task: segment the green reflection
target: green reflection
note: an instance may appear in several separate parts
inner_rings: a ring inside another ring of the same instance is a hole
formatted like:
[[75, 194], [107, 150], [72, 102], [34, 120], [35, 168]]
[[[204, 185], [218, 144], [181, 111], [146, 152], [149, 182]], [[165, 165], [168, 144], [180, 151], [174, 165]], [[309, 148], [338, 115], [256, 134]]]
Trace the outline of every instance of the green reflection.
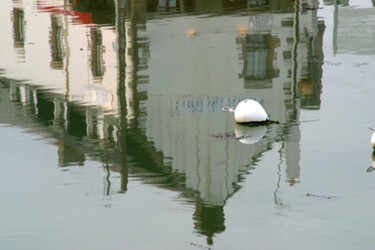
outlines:
[[[69, 0], [69, 6], [75, 10], [81, 13], [91, 13], [92, 23], [100, 25], [113, 25], [115, 22], [115, 8], [116, 4], [115, 1], [111, 0]], [[84, 16], [82, 16], [82, 21], [85, 21]]]
[[12, 12], [13, 30], [13, 46], [17, 53], [19, 58], [21, 59], [20, 62], [24, 61], [25, 55], [25, 50], [24, 50], [26, 38], [25, 30], [26, 28], [25, 13], [20, 2], [18, 1], [14, 1], [14, 7]]
[[199, 201], [196, 201], [196, 209], [193, 217], [195, 221], [194, 226], [197, 231], [201, 234], [205, 235], [207, 238], [207, 245], [213, 245], [214, 241], [213, 239], [214, 235], [225, 231], [225, 225], [224, 210], [223, 206], [206, 206]]

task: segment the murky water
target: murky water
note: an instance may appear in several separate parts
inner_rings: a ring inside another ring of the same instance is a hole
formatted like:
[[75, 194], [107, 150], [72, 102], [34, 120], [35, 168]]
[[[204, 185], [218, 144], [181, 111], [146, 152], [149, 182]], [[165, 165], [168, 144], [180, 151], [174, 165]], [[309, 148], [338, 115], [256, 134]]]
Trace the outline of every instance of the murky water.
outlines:
[[[375, 126], [375, 56], [375, 9], [372, 1], [314, 1], [218, 0], [144, 1], [102, 0], [92, 1], [6, 0], [0, 7], [0, 151], [1, 161], [0, 188], [1, 192], [0, 249], [321, 249], [372, 249], [374, 240], [375, 172], [369, 170], [373, 158], [368, 125]], [[262, 103], [270, 117], [281, 123], [248, 128], [234, 123], [233, 115], [222, 111], [222, 107], [233, 107], [244, 98], [252, 98]]]

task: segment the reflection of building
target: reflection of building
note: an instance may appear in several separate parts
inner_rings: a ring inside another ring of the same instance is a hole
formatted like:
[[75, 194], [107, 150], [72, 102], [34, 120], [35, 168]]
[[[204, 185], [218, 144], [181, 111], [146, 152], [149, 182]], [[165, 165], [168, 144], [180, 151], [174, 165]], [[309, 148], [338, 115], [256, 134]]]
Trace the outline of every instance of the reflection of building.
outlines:
[[259, 92], [260, 98], [266, 103], [274, 104], [265, 108], [272, 114], [282, 114], [272, 118], [285, 122], [283, 140], [285, 140], [286, 173], [291, 185], [299, 178], [299, 137], [298, 118], [299, 108], [319, 108], [321, 87], [321, 66], [323, 61], [322, 46], [322, 40], [324, 28], [323, 22], [318, 20], [316, 10], [308, 11], [302, 11], [305, 5], [317, 7], [317, 2], [311, 1], [301, 4], [300, 11], [295, 13], [269, 14], [262, 14], [249, 18], [249, 28], [246, 33], [242, 32], [236, 42], [242, 47], [240, 57], [243, 61], [243, 73], [239, 75], [244, 78], [244, 87]]
[[206, 206], [199, 201], [196, 201], [196, 209], [194, 215], [195, 224], [195, 228], [199, 233], [207, 236], [207, 243], [212, 246], [213, 242], [213, 235], [222, 232], [226, 229], [224, 223], [225, 221], [224, 214], [224, 210], [223, 206]]
[[367, 18], [371, 21], [375, 13], [375, 8], [359, 8], [354, 11], [350, 8], [339, 8], [338, 4], [346, 4], [339, 1], [335, 6], [334, 13], [333, 42], [334, 49], [335, 47], [334, 53], [346, 52], [363, 54], [364, 55], [375, 54], [375, 46], [373, 42], [375, 30], [374, 22], [369, 22], [364, 25], [363, 26], [361, 22]]
[[[320, 108], [321, 42], [324, 26], [316, 17], [316, 12], [290, 11], [292, 3], [283, 4], [273, 3], [269, 8], [288, 11], [266, 12], [246, 15], [224, 16], [216, 15], [209, 18], [186, 18], [172, 15], [173, 22], [160, 22], [164, 12], [223, 13], [237, 9], [244, 12], [248, 7], [266, 5], [269, 1], [213, 1], [208, 8], [203, 1], [129, 1], [117, 0], [114, 7], [110, 1], [94, 1], [100, 6], [100, 10], [87, 3], [78, 2], [77, 6], [69, 5], [65, 9], [40, 6], [49, 25], [44, 31], [49, 37], [32, 38], [35, 42], [34, 49], [41, 63], [37, 69], [30, 60], [18, 69], [18, 73], [31, 80], [31, 85], [6, 83], [12, 94], [12, 101], [26, 108], [17, 111], [27, 113], [26, 117], [36, 119], [39, 131], [55, 139], [58, 150], [59, 166], [82, 165], [88, 158], [102, 161], [110, 170], [120, 172], [123, 180], [119, 191], [125, 191], [129, 173], [141, 176], [146, 182], [183, 193], [197, 206], [194, 215], [196, 231], [207, 236], [208, 243], [212, 244], [214, 235], [225, 230], [224, 207], [226, 201], [240, 189], [239, 179], [250, 171], [249, 166], [255, 165], [263, 153], [271, 149], [276, 141], [281, 142], [288, 183], [292, 185], [299, 180], [299, 112], [300, 108]], [[272, 119], [281, 121], [281, 126], [267, 126], [264, 138], [254, 144], [245, 146], [236, 140], [217, 140], [209, 135], [235, 131], [235, 125], [229, 115], [220, 111], [223, 106], [234, 106], [243, 98], [254, 98], [262, 102]], [[43, 91], [33, 86], [34, 81], [54, 91]], [[32, 71], [49, 73], [36, 78]], [[185, 34], [189, 29], [197, 31], [191, 37]], [[115, 24], [114, 28], [103, 27], [99, 24]], [[105, 17], [109, 10], [117, 14]], [[84, 26], [84, 22], [93, 22], [90, 27]], [[26, 46], [26, 50], [32, 54], [33, 49]], [[22, 120], [13, 124], [28, 124]], [[50, 50], [45, 49], [46, 40]]]

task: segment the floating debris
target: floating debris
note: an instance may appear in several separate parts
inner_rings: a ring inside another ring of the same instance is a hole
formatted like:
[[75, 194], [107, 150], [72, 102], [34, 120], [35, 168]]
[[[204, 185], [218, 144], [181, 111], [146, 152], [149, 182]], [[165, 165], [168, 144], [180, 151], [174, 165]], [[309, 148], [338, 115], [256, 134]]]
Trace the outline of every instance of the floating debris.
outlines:
[[218, 139], [226, 140], [230, 139], [237, 140], [244, 144], [253, 144], [261, 140], [266, 132], [268, 130], [267, 129], [266, 125], [247, 125], [235, 124], [234, 133], [232, 132], [223, 133], [219, 134], [210, 134], [213, 138]]
[[328, 65], [337, 66], [342, 64], [338, 62], [334, 62], [326, 61], [324, 62], [327, 63]]
[[267, 130], [267, 129], [266, 125], [262, 125], [252, 126], [247, 125], [235, 124], [235, 128], [234, 128], [237, 140], [244, 144], [252, 144], [256, 143], [262, 139], [265, 134]]
[[218, 134], [214, 135], [216, 134], [211, 134], [209, 135], [217, 139], [232, 139], [239, 140], [251, 137], [251, 135], [244, 134], [240, 135], [236, 135], [236, 133], [230, 132], [226, 133]]
[[314, 194], [306, 193], [306, 196], [318, 198], [328, 199], [332, 199], [337, 198], [336, 196], [332, 196], [318, 195]]
[[196, 30], [195, 29], [191, 29], [186, 32], [186, 33], [188, 37], [192, 37], [191, 38], [196, 36]]
[[194, 242], [190, 243], [190, 245], [199, 249], [205, 249], [210, 250], [211, 248], [198, 243], [192, 243]]
[[322, 7], [308, 6], [304, 6], [306, 7], [302, 7], [302, 10], [315, 10], [322, 9]]
[[370, 166], [367, 170], [367, 172], [371, 172], [375, 170], [375, 168], [372, 166]]
[[236, 135], [232, 132], [228, 132], [230, 133], [215, 134], [217, 135], [213, 134], [211, 134], [209, 135], [217, 139], [235, 139], [236, 137]]
[[369, 65], [369, 63], [355, 63], [356, 68], [357, 67], [360, 67], [365, 65]]
[[319, 59], [309, 59], [308, 62], [311, 63], [322, 63], [325, 62]]

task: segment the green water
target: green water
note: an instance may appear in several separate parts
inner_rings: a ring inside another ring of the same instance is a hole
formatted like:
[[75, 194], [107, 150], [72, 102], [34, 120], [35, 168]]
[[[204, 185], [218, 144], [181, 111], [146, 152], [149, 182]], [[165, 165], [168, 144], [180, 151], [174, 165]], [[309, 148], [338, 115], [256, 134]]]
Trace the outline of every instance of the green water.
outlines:
[[[2, 199], [0, 206], [0, 249], [373, 249], [375, 171], [367, 171], [372, 164], [371, 132], [366, 126], [375, 126], [375, 73], [374, 69], [375, 9], [371, 1], [267, 1], [263, 0], [219, 1], [125, 1], [119, 0], [73, 1], [6, 1], [0, 7], [0, 147], [0, 192]], [[246, 97], [259, 101], [272, 119], [281, 123], [251, 127], [235, 124], [233, 115], [223, 111], [224, 106], [233, 108]]]

